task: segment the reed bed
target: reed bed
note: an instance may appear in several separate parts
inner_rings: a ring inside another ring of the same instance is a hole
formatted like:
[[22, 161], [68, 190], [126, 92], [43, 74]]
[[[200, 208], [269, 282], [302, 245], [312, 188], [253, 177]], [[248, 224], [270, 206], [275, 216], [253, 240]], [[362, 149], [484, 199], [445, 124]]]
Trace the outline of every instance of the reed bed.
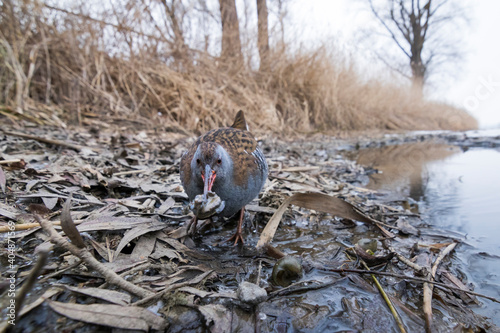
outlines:
[[86, 8], [82, 2], [69, 8], [53, 7], [41, 1], [8, 1], [0, 4], [0, 113], [7, 122], [16, 123], [22, 120], [59, 126], [99, 124], [106, 126], [113, 123], [123, 126], [157, 128], [188, 133], [197, 133], [219, 126], [227, 125], [238, 110], [244, 110], [254, 132], [266, 132], [286, 134], [320, 132], [328, 133], [371, 130], [464, 130], [476, 128], [478, 122], [463, 110], [445, 104], [428, 101], [411, 93], [407, 84], [362, 78], [362, 73], [343, 56], [326, 46], [310, 50], [294, 51], [285, 45], [278, 44], [271, 48], [267, 70], [258, 70], [253, 57], [246, 55], [244, 64], [234, 65], [230, 59], [223, 59], [205, 48], [181, 45], [170, 35], [161, 32], [169, 29], [143, 17], [134, 1], [113, 2], [117, 7], [95, 12]]

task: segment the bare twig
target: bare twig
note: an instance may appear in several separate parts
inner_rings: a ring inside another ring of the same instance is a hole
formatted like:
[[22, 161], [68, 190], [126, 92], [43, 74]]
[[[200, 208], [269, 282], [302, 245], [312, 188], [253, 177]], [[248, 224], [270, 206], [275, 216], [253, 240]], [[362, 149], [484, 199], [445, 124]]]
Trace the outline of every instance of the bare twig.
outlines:
[[55, 230], [50, 222], [46, 220], [42, 220], [39, 216], [35, 215], [36, 218], [44, 230], [50, 237], [50, 241], [56, 245], [70, 252], [84, 262], [93, 269], [102, 275], [108, 283], [112, 284], [137, 296], [142, 298], [146, 298], [155, 294], [138, 286], [137, 286], [127, 281], [95, 259], [86, 248], [81, 249], [70, 243]]
[[4, 134], [23, 138], [28, 139], [34, 140], [45, 143], [50, 144], [66, 147], [77, 151], [80, 152], [84, 147], [82, 146], [58, 140], [49, 139], [43, 138], [36, 136], [22, 133], [9, 131], [1, 129], [0, 129]]
[[[432, 321], [433, 323], [432, 314], [432, 301], [433, 285], [427, 282], [423, 286], [423, 308], [425, 319], [425, 328], [427, 333], [432, 332]], [[434, 279], [439, 265], [443, 258], [447, 255], [456, 247], [457, 243], [450, 243], [446, 248], [442, 249], [439, 255], [435, 261], [431, 269], [431, 272], [428, 273], [427, 277], [429, 280]]]
[[374, 271], [369, 271], [357, 269], [336, 269], [324, 268], [330, 272], [343, 273], [348, 273], [369, 274], [373, 274], [385, 276], [389, 276], [405, 280], [409, 280], [422, 283], [427, 283], [432, 284], [439, 287], [451, 290], [459, 291], [487, 299], [500, 304], [500, 300], [493, 297], [456, 287], [451, 286], [446, 284], [435, 281], [433, 281], [423, 278], [412, 277], [404, 275], [394, 273]]
[[20, 159], [13, 159], [9, 160], [2, 160], [0, 161], [0, 165], [13, 163], [17, 163], [23, 161]]
[[[389, 308], [395, 320], [401, 333], [406, 333], [406, 330], [401, 318], [398, 313], [385, 291], [374, 274], [370, 274], [374, 282]], [[367, 271], [371, 271], [370, 270], [367, 264], [362, 260], [360, 260], [360, 261]]]
[[[0, 226], [0, 233], [3, 233], [11, 231], [17, 231], [28, 230], [34, 228], [41, 227], [39, 223], [35, 222], [33, 223], [17, 224], [14, 226], [14, 230], [8, 229], [11, 228], [7, 225], [8, 226]], [[62, 223], [59, 221], [55, 221], [51, 222], [53, 226], [58, 226]], [[73, 222], [76, 224], [79, 224], [85, 221], [83, 220], [78, 220]]]

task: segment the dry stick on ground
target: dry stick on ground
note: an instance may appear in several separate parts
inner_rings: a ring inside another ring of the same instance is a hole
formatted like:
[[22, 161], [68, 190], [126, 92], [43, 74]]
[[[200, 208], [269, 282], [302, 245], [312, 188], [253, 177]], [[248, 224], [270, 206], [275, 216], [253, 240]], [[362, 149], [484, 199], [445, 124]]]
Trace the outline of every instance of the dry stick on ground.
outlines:
[[[425, 328], [427, 333], [432, 332], [432, 301], [433, 285], [428, 283], [424, 283], [423, 288], [423, 309], [425, 317]], [[442, 250], [432, 266], [431, 271], [427, 276], [428, 280], [434, 279], [439, 265], [443, 258], [447, 255], [456, 247], [457, 243], [452, 243]]]
[[34, 140], [45, 143], [50, 144], [61, 146], [73, 149], [79, 152], [85, 147], [78, 145], [63, 141], [50, 139], [42, 138], [37, 136], [21, 133], [3, 130], [1, 130], [4, 134], [14, 136], [20, 137], [22, 138]]
[[[407, 332], [402, 320], [390, 299], [374, 274], [370, 274], [377, 288], [381, 294], [389, 308], [397, 324], [400, 331], [400, 332], [405, 333]], [[370, 270], [367, 264], [361, 259], [360, 260], [360, 261], [365, 268], [366, 270], [371, 271]]]
[[21, 159], [13, 159], [9, 160], [2, 160], [0, 161], [0, 165], [13, 163], [17, 163], [21, 162]]
[[81, 249], [70, 243], [54, 229], [50, 221], [42, 220], [39, 216], [35, 215], [35, 217], [42, 227], [45, 232], [49, 235], [51, 242], [67, 251], [68, 251], [80, 259], [93, 269], [102, 275], [107, 282], [135, 295], [142, 298], [146, 298], [154, 295], [154, 293], [133, 284], [125, 280], [113, 271], [103, 265], [103, 264], [96, 260], [86, 248]]
[[[403, 322], [399, 314], [395, 308], [392, 302], [383, 288], [374, 274], [370, 274], [371, 277], [382, 297], [386, 303], [394, 318], [399, 328], [400, 332], [405, 333], [407, 332]], [[364, 253], [362, 249], [361, 251], [356, 251], [357, 259], [363, 266], [366, 271], [371, 271], [366, 263], [360, 255]], [[347, 257], [352, 260], [354, 259], [347, 253]]]
[[428, 271], [427, 268], [419, 266], [418, 264], [412, 262], [408, 259], [397, 252], [393, 247], [389, 247], [389, 249], [393, 254], [394, 252], [399, 261], [403, 262], [404, 264], [413, 269], [418, 273], [424, 276], [427, 275]]
[[296, 282], [288, 286], [269, 293], [268, 300], [275, 297], [280, 296], [284, 296], [296, 293], [301, 293], [313, 290], [317, 290], [329, 287], [337, 283], [346, 279], [346, 277], [338, 279], [333, 279], [327, 282], [320, 282], [313, 280]]
[[[7, 225], [8, 226], [0, 226], [0, 233], [5, 233], [10, 231], [20, 231], [40, 227], [40, 224], [37, 222], [33, 222], [35, 223], [17, 224], [15, 225], [13, 230]], [[52, 222], [48, 221], [54, 226], [58, 226], [62, 223], [59, 221], [54, 221]], [[77, 225], [84, 222], [84, 220], [76, 220], [75, 223]]]

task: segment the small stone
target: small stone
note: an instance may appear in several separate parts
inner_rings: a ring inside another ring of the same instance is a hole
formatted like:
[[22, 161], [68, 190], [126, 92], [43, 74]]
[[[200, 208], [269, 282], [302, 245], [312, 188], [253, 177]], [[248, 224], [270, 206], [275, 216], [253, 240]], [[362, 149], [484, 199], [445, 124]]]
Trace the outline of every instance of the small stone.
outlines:
[[267, 299], [267, 294], [266, 290], [253, 283], [245, 281], [238, 286], [237, 295], [240, 301], [244, 303], [255, 305], [259, 304]]

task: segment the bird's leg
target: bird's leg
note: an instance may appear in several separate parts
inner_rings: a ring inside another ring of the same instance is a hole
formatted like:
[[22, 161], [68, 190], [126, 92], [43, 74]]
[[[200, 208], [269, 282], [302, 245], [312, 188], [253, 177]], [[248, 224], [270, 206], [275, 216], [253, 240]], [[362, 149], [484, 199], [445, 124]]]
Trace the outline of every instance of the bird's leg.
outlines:
[[236, 232], [235, 233], [231, 238], [226, 241], [229, 242], [234, 240], [234, 246], [236, 246], [240, 240], [242, 244], [244, 244], [244, 240], [242, 236], [242, 227], [244, 216], [244, 206], [240, 211], [240, 215]]

